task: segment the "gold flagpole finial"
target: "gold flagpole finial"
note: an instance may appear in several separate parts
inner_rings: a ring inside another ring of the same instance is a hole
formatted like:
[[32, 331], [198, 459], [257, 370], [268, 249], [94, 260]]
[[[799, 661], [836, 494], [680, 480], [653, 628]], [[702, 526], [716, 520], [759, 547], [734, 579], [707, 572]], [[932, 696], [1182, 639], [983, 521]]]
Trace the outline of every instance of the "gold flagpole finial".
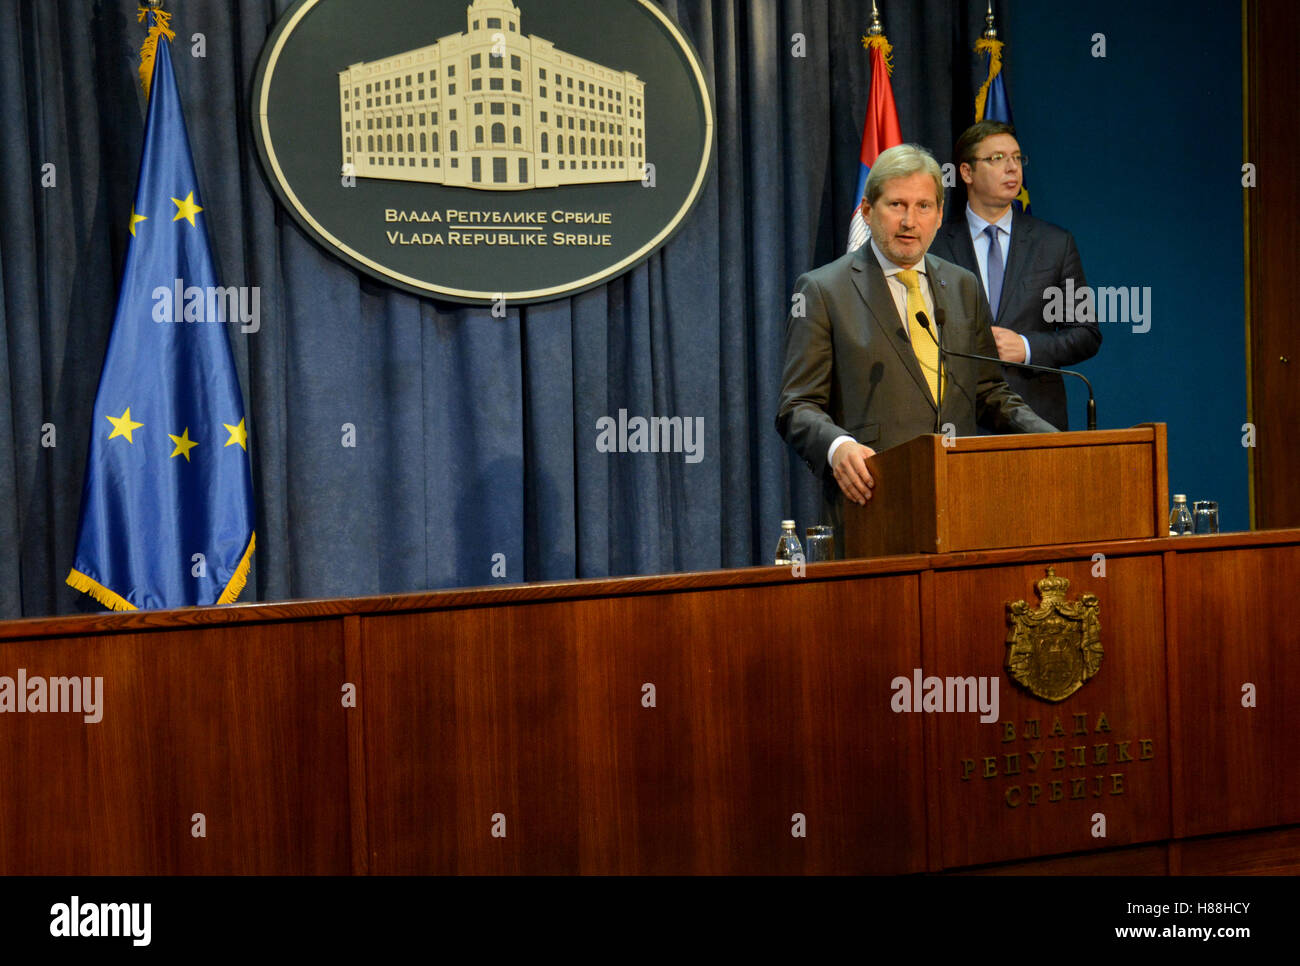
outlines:
[[892, 74], [892, 47], [884, 35], [875, 1], [873, 0], [872, 11], [872, 19], [866, 35], [862, 37], [863, 47], [868, 50], [879, 49], [881, 53], [887, 73]]
[[868, 30], [868, 36], [878, 36], [882, 34], [882, 29], [878, 11], [875, 0], [873, 0], [872, 11], [872, 16], [871, 23]]
[[989, 70], [986, 78], [976, 94], [975, 109], [976, 122], [984, 120], [988, 94], [992, 81], [1001, 72], [1003, 42], [997, 39], [997, 31], [995, 27], [991, 0], [989, 0], [985, 19], [986, 27], [980, 39], [976, 41], [974, 49], [976, 53], [987, 53], [989, 57]]

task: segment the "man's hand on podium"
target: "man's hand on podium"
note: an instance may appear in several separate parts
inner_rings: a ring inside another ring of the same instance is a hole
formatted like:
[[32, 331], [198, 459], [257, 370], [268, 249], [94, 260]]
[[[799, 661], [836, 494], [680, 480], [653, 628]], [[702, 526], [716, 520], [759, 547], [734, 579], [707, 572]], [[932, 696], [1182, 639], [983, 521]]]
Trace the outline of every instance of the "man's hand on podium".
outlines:
[[874, 480], [866, 464], [867, 459], [875, 455], [875, 451], [870, 447], [853, 442], [846, 441], [835, 450], [832, 459], [832, 467], [835, 478], [846, 498], [860, 505], [865, 505], [872, 495]]

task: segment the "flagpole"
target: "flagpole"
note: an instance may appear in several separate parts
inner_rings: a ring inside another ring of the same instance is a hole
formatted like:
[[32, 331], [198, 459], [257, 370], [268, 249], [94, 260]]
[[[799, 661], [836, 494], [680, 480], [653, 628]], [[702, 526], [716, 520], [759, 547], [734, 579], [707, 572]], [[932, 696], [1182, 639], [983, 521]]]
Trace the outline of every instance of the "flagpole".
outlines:
[[975, 54], [985, 53], [989, 56], [988, 73], [986, 78], [976, 94], [975, 107], [975, 121], [979, 122], [985, 120], [987, 98], [993, 81], [1002, 70], [1002, 55], [1003, 43], [997, 37], [997, 32], [994, 22], [991, 0], [989, 0], [985, 19], [986, 27], [980, 40], [975, 43]]
[[[110, 609], [127, 610], [223, 604], [235, 601], [249, 579], [256, 538], [247, 417], [222, 313], [206, 308], [202, 294], [220, 291], [208, 229], [209, 207], [202, 198], [170, 51], [175, 34], [162, 0], [138, 0], [137, 20], [147, 22], [139, 72], [147, 103], [141, 159], [118, 298], [93, 408], [76, 552], [66, 582]], [[179, 325], [181, 307], [174, 303], [160, 318], [157, 292], [173, 284], [185, 293], [184, 321], [210, 324]]]
[[[1003, 71], [1003, 59], [1005, 42], [999, 39], [995, 23], [991, 0], [988, 0], [985, 19], [986, 26], [981, 37], [975, 44], [974, 51], [977, 55], [988, 54], [988, 72], [985, 80], [977, 92], [975, 102], [975, 121], [995, 120], [1010, 124], [1014, 124]], [[1029, 214], [1029, 194], [1027, 186], [1023, 181], [1023, 170], [1021, 191], [1015, 201], [1020, 211]]]
[[877, 6], [873, 0], [872, 19], [866, 35], [862, 37], [863, 46], [868, 50], [871, 74], [871, 85], [859, 158], [859, 174], [853, 199], [854, 207], [851, 217], [847, 251], [851, 252], [861, 247], [869, 236], [869, 230], [861, 211], [862, 195], [869, 171], [881, 151], [903, 142], [889, 80], [892, 69], [891, 55], [892, 48], [884, 34]]

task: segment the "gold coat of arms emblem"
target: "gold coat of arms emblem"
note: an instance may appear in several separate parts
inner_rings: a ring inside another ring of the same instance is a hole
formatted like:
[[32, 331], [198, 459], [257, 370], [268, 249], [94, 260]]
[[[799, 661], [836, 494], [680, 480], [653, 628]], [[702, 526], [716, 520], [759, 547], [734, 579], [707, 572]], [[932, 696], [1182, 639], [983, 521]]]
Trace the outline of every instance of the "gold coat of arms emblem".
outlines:
[[1041, 605], [1033, 608], [1023, 599], [1008, 604], [1007, 671], [1013, 680], [1039, 698], [1053, 702], [1062, 701], [1076, 691], [1099, 670], [1103, 654], [1100, 638], [1099, 599], [1095, 594], [1085, 593], [1076, 601], [1067, 600], [1070, 580], [1055, 575], [1054, 568], [1048, 567], [1047, 576], [1035, 583]]

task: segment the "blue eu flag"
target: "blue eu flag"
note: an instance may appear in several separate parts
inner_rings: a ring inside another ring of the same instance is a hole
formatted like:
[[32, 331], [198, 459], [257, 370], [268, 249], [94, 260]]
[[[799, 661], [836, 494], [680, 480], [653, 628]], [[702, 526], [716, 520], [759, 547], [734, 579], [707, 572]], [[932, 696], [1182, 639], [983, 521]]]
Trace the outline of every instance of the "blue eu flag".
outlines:
[[[986, 54], [988, 58], [988, 75], [976, 96], [975, 109], [975, 122], [987, 120], [998, 121], [1014, 126], [1010, 102], [1002, 72], [1002, 54], [1004, 43], [986, 33], [975, 45], [975, 52]], [[1026, 213], [1030, 213], [1030, 200], [1027, 183], [1023, 180], [1023, 168], [1021, 189], [1012, 203]], [[991, 25], [991, 13], [987, 19]]]
[[75, 562], [66, 582], [112, 609], [125, 610], [234, 602], [246, 582], [254, 548], [253, 502], [244, 407], [224, 323], [239, 322], [248, 300], [237, 290], [218, 288], [201, 199], [163, 20], [152, 25], [151, 38], [156, 44], [141, 166], [119, 299], [95, 403]]
[[[1011, 108], [1002, 74], [998, 73], [992, 78], [989, 88], [985, 112], [983, 119], [1003, 122], [1014, 126]], [[1022, 182], [1020, 191], [1014, 201], [1026, 214], [1030, 213], [1030, 205], [1029, 192], [1022, 173]]]

